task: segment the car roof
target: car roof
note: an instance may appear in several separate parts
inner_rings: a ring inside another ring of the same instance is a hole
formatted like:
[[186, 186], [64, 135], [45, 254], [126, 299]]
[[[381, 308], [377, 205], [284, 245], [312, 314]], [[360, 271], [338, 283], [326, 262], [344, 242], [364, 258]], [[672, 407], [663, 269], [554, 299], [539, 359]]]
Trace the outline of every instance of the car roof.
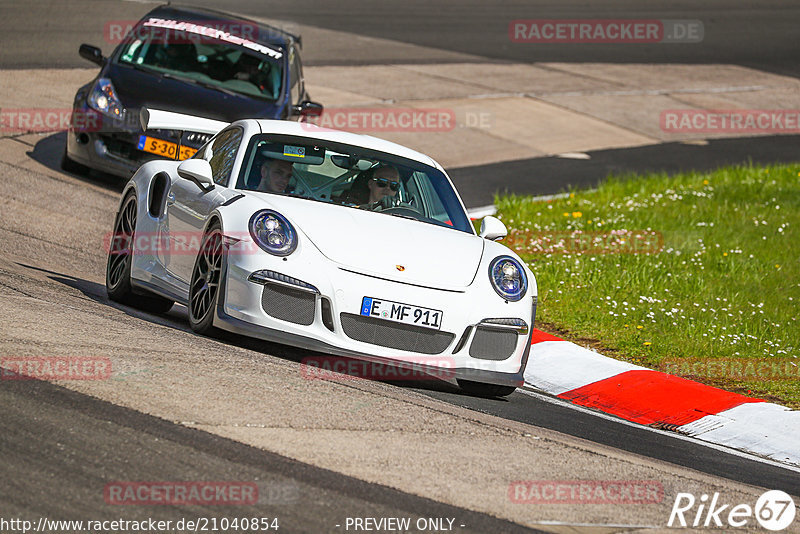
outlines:
[[166, 4], [156, 7], [144, 16], [142, 20], [150, 17], [169, 18], [189, 22], [213, 21], [217, 23], [231, 23], [232, 27], [243, 22], [255, 25], [258, 29], [259, 36], [253, 35], [241, 35], [260, 44], [270, 44], [287, 45], [291, 40], [301, 44], [301, 37], [288, 32], [279, 28], [244, 17], [211, 9], [185, 5]]
[[438, 169], [444, 172], [443, 168], [431, 157], [404, 146], [389, 141], [366, 135], [319, 127], [314, 124], [283, 120], [249, 119], [256, 122], [263, 133], [269, 133], [304, 137], [356, 146], [399, 156], [408, 159], [420, 162]]

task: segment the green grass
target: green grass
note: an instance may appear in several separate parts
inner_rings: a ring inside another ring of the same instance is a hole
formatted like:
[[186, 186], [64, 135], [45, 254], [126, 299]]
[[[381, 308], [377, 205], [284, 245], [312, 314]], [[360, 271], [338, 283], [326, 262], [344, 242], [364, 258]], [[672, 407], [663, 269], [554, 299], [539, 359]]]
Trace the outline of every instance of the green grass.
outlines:
[[[537, 321], [573, 340], [589, 341], [608, 355], [647, 367], [662, 370], [727, 389], [800, 407], [800, 289], [800, 165], [779, 165], [767, 167], [744, 166], [725, 168], [709, 173], [610, 177], [596, 191], [574, 191], [565, 197], [542, 202], [521, 196], [496, 197], [498, 215], [510, 229], [506, 242], [526, 260], [536, 276], [539, 289]], [[552, 252], [552, 246], [532, 246], [535, 236], [561, 236], [575, 230], [583, 232], [651, 231], [663, 236], [663, 250], [651, 254], [567, 252]], [[730, 371], [732, 366], [764, 362], [780, 363], [783, 367], [756, 373]]]

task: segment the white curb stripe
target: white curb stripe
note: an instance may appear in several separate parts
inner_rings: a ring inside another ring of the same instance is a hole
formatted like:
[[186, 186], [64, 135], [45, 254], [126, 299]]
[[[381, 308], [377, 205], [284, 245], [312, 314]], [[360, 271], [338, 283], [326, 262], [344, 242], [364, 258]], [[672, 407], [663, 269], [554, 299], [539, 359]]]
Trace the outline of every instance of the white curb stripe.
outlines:
[[[658, 432], [694, 441], [719, 450], [730, 448], [773, 461], [784, 467], [791, 466], [793, 470], [800, 465], [800, 412], [776, 404], [763, 402], [754, 403], [748, 402], [714, 415], [709, 415], [677, 428], [680, 434], [662, 431]], [[559, 395], [631, 370], [650, 370], [643, 367], [610, 358], [567, 341], [560, 340], [534, 343], [531, 348], [530, 360], [524, 375], [525, 384], [552, 395]], [[654, 431], [655, 429], [564, 401], [550, 401], [563, 403], [577, 410]], [[540, 397], [530, 391], [520, 390], [529, 395]]]
[[517, 392], [539, 399], [544, 402], [564, 407], [623, 425], [637, 428], [643, 430], [675, 439], [702, 445], [708, 448], [746, 459], [800, 473], [800, 467], [780, 462], [729, 447], [671, 431], [646, 426], [631, 422], [621, 418], [578, 405], [562, 399], [520, 387]]
[[766, 403], [746, 403], [714, 415], [710, 415], [688, 424], [679, 427], [679, 431], [703, 440], [759, 454], [780, 462], [800, 465], [800, 413], [779, 405]]
[[567, 341], [544, 341], [534, 344], [531, 348], [530, 361], [526, 369], [524, 377], [526, 383], [555, 396], [631, 370], [647, 370], [646, 368], [610, 358]]

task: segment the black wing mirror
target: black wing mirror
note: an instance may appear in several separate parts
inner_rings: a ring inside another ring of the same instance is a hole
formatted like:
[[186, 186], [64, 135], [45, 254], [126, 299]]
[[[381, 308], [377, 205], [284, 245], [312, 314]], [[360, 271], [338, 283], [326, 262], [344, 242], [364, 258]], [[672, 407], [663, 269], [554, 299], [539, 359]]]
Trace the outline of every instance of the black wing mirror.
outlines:
[[100, 49], [100, 48], [87, 44], [81, 44], [79, 48], [79, 55], [83, 58], [96, 64], [99, 66], [103, 66], [106, 58], [104, 58]]
[[322, 115], [324, 107], [322, 104], [308, 100], [303, 100], [299, 105], [293, 106], [293, 113], [302, 117], [318, 116]]

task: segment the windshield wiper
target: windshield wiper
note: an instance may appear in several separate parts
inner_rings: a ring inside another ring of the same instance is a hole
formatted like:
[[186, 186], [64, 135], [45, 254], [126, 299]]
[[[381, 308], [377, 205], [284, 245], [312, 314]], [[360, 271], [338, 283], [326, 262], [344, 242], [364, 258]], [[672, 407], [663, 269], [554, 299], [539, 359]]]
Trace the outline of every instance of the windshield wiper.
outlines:
[[132, 68], [139, 71], [154, 75], [159, 75], [163, 73], [161, 73], [155, 70], [139, 64], [128, 62], [119, 61], [118, 64]]
[[180, 76], [171, 73], [165, 72], [161, 73], [163, 77], [176, 80], [183, 81], [204, 87], [222, 92], [232, 96], [237, 96], [237, 93], [228, 89], [206, 82], [202, 81], [192, 78]]

